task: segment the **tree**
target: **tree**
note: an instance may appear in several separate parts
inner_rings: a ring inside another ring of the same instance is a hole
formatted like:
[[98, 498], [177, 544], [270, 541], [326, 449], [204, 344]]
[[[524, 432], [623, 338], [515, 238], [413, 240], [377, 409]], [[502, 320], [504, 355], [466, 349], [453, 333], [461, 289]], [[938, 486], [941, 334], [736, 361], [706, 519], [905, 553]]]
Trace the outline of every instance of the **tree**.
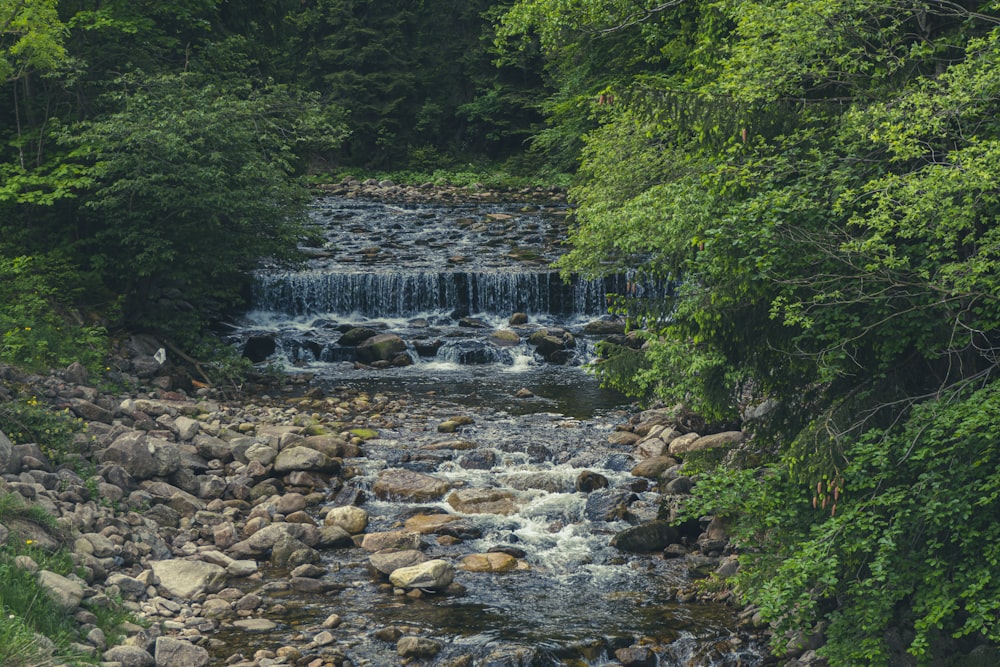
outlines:
[[[979, 548], [993, 537], [992, 526], [970, 519], [975, 512], [994, 517], [1000, 508], [992, 472], [1000, 467], [996, 424], [974, 412], [977, 402], [989, 404], [996, 391], [1000, 313], [997, 247], [1000, 73], [997, 61], [1000, 17], [992, 5], [880, 3], [865, 0], [704, 3], [524, 0], [505, 19], [510, 34], [536, 35], [558, 69], [567, 55], [629, 32], [636, 45], [645, 37], [660, 43], [658, 70], [614, 71], [594, 130], [585, 136], [571, 251], [560, 263], [562, 269], [597, 274], [630, 270], [642, 277], [679, 281], [669, 302], [643, 303], [624, 294], [621, 303], [646, 342], [642, 350], [609, 347], [597, 371], [605, 381], [638, 395], [685, 402], [718, 419], [732, 419], [764, 399], [776, 407], [749, 425], [756, 433], [746, 460], [764, 466], [757, 478], [723, 468], [702, 485], [692, 511], [740, 514], [744, 541], [742, 589], [778, 626], [778, 649], [793, 629], [809, 631], [819, 621], [830, 622], [826, 652], [834, 665], [884, 664], [896, 658], [886, 637], [896, 631], [911, 654], [923, 660], [971, 648], [959, 639], [999, 643], [993, 583], [994, 554]], [[646, 65], [645, 48], [629, 52]], [[920, 587], [914, 573], [935, 584]]]
[[295, 150], [301, 142], [335, 143], [346, 135], [339, 121], [325, 117], [313, 96], [298, 94], [276, 85], [258, 87], [238, 80], [225, 84], [196, 73], [152, 76], [132, 75], [119, 80], [119, 90], [111, 94], [120, 111], [88, 124], [67, 139], [89, 153], [90, 172], [96, 183], [82, 212], [85, 229], [76, 251], [92, 258], [93, 266], [125, 301], [124, 314], [131, 327], [143, 326], [173, 333], [196, 333], [196, 323], [237, 303], [248, 273], [263, 256], [288, 257], [302, 233], [306, 191], [292, 176], [295, 172]]

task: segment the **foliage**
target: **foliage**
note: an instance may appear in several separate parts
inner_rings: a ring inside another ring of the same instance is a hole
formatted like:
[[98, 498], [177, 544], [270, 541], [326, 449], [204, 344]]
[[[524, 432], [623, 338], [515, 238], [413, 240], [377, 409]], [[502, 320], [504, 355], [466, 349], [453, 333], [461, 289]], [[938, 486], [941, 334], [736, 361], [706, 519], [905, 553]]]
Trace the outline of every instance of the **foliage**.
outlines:
[[22, 257], [7, 259], [0, 256], [0, 361], [36, 371], [54, 367], [64, 367], [77, 360], [92, 370], [100, 367], [108, 348], [106, 333], [102, 327], [76, 325], [58, 313], [74, 300], [72, 289], [64, 283], [60, 284], [59, 257], [50, 257], [44, 270], [34, 258]]
[[[50, 460], [57, 464], [70, 460], [76, 451], [75, 435], [84, 429], [84, 422], [80, 419], [72, 416], [68, 410], [57, 411], [39, 402], [35, 396], [24, 399], [6, 402], [0, 405], [0, 428], [15, 444], [36, 443]], [[4, 511], [0, 506], [0, 515]]]
[[[749, 402], [768, 398], [774, 408], [753, 422], [755, 457], [768, 465], [767, 475], [720, 470], [699, 483], [696, 507], [737, 516], [745, 556], [741, 590], [776, 622], [778, 649], [793, 630], [809, 632], [818, 620], [830, 623], [825, 653], [837, 666], [895, 662], [886, 637], [895, 632], [911, 655], [926, 663], [961, 646], [961, 637], [997, 643], [992, 526], [975, 518], [996, 515], [993, 445], [1000, 426], [972, 406], [991, 403], [997, 378], [1000, 256], [997, 252], [1000, 76], [1000, 14], [997, 6], [814, 0], [784, 5], [767, 2], [653, 2], [522, 0], [505, 16], [501, 35], [530, 47], [538, 39], [563, 90], [587, 80], [588, 57], [605, 62], [604, 86], [588, 106], [593, 128], [584, 138], [570, 253], [558, 264], [563, 271], [600, 275], [628, 270], [637, 280], [676, 280], [680, 285], [665, 302], [622, 294], [619, 302], [644, 341], [642, 349], [608, 347], [596, 370], [606, 383], [647, 398], [682, 401], [714, 418], [735, 418]], [[571, 129], [578, 122], [553, 115], [553, 120]]]
[[[13, 667], [41, 667], [46, 665], [67, 664], [73, 665], [96, 664], [97, 658], [80, 653], [73, 644], [81, 640], [79, 629], [71, 618], [64, 613], [40, 585], [36, 573], [23, 567], [16, 559], [20, 556], [28, 557], [39, 567], [65, 576], [73, 573], [73, 560], [69, 551], [62, 548], [52, 551], [39, 548], [33, 541], [14, 530], [5, 544], [0, 549], [0, 639], [0, 664]], [[0, 522], [8, 525], [17, 520], [30, 521], [52, 532], [57, 530], [55, 519], [40, 506], [26, 503], [17, 493], [0, 493]], [[118, 604], [105, 609], [93, 609], [100, 627], [110, 639], [116, 637], [122, 622], [133, 619]], [[51, 645], [38, 639], [40, 634], [51, 641]]]
[[120, 109], [102, 120], [90, 122], [66, 140], [87, 149], [96, 186], [88, 195], [84, 211], [87, 241], [81, 247], [106, 283], [125, 296], [124, 315], [130, 324], [190, 337], [207, 314], [222, 312], [239, 300], [247, 272], [264, 256], [289, 257], [304, 229], [300, 223], [306, 200], [305, 188], [289, 177], [295, 172], [295, 148], [302, 143], [337, 142], [343, 130], [316, 108], [312, 96], [300, 95], [276, 85], [257, 87], [246, 82], [216, 83], [196, 73], [173, 75], [123, 77], [108, 100]]
[[56, 0], [3, 0], [0, 4], [0, 81], [12, 81], [21, 78], [29, 68], [42, 69], [52, 69], [66, 57], [63, 41], [65, 28], [59, 19]]

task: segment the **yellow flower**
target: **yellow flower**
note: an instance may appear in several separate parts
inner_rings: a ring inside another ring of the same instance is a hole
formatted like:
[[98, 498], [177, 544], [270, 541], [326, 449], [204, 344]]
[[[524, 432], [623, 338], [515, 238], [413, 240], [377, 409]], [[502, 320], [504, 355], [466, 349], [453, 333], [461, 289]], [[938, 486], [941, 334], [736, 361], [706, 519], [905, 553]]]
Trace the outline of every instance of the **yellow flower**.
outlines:
[[26, 545], [30, 545], [34, 543], [34, 540], [28, 539], [25, 542]]
[[24, 327], [24, 330], [27, 331], [31, 331], [31, 327]]

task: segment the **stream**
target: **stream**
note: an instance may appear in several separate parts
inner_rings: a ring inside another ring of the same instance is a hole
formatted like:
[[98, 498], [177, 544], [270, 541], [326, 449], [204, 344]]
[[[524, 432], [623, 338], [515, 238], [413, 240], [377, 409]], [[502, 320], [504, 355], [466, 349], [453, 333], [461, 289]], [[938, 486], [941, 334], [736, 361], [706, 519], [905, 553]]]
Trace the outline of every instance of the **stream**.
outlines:
[[[609, 443], [609, 436], [636, 410], [624, 396], [601, 388], [585, 370], [600, 336], [586, 334], [587, 323], [608, 319], [606, 293], [636, 288], [628, 276], [565, 283], [547, 266], [563, 252], [565, 209], [529, 203], [403, 204], [328, 196], [316, 200], [312, 216], [324, 229], [323, 245], [305, 249], [311, 258], [301, 270], [262, 269], [254, 286], [253, 305], [232, 337], [250, 357], [311, 378], [310, 385], [329, 397], [364, 395], [380, 411], [364, 424], [377, 432], [363, 444], [364, 456], [343, 461], [353, 474], [345, 489], [331, 489], [329, 507], [352, 497], [370, 514], [367, 532], [400, 530], [412, 516], [458, 515], [446, 530], [420, 536], [425, 555], [457, 563], [467, 555], [499, 551], [516, 554], [521, 565], [510, 573], [456, 571], [460, 593], [401, 595], [369, 570], [370, 553], [360, 546], [324, 553], [325, 579], [335, 584], [335, 594], [292, 593], [275, 584], [272, 593], [283, 597], [286, 614], [278, 628], [250, 640], [261, 647], [295, 632], [314, 633], [332, 613], [344, 619], [332, 632], [348, 665], [403, 664], [384, 628], [414, 628], [442, 643], [441, 652], [419, 664], [492, 666], [617, 665], [751, 666], [764, 663], [760, 646], [737, 631], [736, 611], [725, 604], [676, 601], [675, 590], [691, 583], [682, 559], [622, 552], [608, 545], [611, 537], [628, 526], [656, 518], [660, 498], [649, 483], [629, 474], [635, 463], [630, 448]], [[420, 502], [379, 498], [371, 492], [381, 472], [399, 469], [430, 474], [459, 489], [485, 489], [509, 496], [517, 510], [511, 513], [461, 513], [442, 499]], [[358, 346], [342, 344], [344, 333], [360, 328], [401, 337], [406, 349], [377, 369], [358, 363]], [[528, 339], [542, 329], [565, 344], [548, 361]], [[577, 489], [582, 474], [599, 474], [608, 484], [589, 493]], [[624, 662], [616, 650], [644, 646], [646, 661]], [[628, 512], [612, 519], [603, 508], [628, 496]], [[230, 654], [246, 635], [219, 633]], [[500, 346], [491, 335], [502, 328], [518, 335]], [[439, 426], [457, 415], [466, 422], [447, 434]], [[510, 324], [513, 313], [526, 314], [524, 323]], [[286, 574], [275, 570], [267, 579], [276, 581]]]

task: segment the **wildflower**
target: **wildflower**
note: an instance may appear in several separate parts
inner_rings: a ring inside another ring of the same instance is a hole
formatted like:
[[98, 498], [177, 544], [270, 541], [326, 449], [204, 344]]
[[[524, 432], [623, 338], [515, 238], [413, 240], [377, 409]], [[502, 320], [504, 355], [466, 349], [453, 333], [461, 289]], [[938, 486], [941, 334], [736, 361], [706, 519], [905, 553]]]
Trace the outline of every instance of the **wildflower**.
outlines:
[[31, 545], [34, 543], [34, 540], [28, 539], [25, 542], [25, 544], [30, 546]]

